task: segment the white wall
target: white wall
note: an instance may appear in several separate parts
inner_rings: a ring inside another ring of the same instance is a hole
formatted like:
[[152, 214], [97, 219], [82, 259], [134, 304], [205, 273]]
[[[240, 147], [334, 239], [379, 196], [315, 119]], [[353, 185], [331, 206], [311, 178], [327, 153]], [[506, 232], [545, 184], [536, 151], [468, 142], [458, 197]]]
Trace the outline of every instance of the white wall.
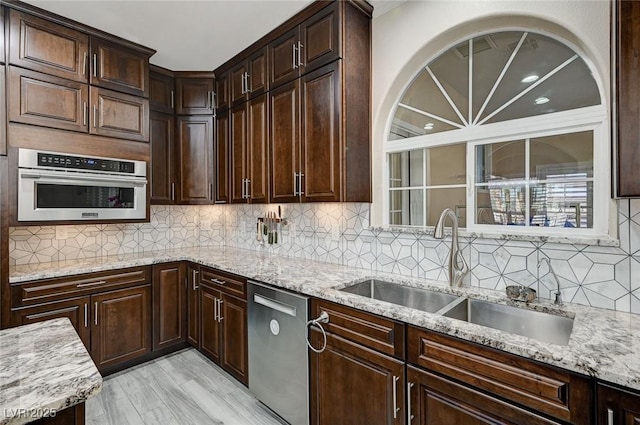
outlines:
[[512, 28], [525, 27], [559, 35], [571, 44], [592, 67], [603, 84], [606, 103], [609, 104], [610, 74], [610, 9], [608, 0], [504, 1], [478, 0], [474, 1], [452, 0], [408, 1], [373, 20], [373, 84], [372, 91], [374, 184], [373, 191], [372, 224], [379, 225], [383, 219], [382, 205], [383, 189], [383, 162], [382, 145], [389, 116], [399, 95], [421, 67], [443, 50], [477, 32], [485, 32], [495, 28]]

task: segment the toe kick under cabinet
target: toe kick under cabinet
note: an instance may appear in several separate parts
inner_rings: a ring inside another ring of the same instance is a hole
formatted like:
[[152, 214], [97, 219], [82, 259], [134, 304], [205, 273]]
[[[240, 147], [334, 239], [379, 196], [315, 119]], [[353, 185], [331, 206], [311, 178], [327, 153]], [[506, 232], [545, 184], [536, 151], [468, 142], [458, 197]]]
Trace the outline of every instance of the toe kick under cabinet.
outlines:
[[152, 351], [152, 322], [151, 267], [137, 267], [28, 282], [11, 285], [11, 325], [15, 326], [64, 317], [69, 318], [88, 350], [101, 373], [110, 373], [133, 363]]

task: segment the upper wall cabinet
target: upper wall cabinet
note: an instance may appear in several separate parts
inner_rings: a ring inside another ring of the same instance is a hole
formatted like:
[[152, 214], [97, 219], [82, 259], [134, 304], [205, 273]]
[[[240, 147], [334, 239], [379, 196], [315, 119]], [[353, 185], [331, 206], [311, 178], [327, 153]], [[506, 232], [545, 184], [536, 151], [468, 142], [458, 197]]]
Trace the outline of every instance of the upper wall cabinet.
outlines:
[[267, 79], [267, 59], [266, 48], [262, 48], [249, 56], [249, 58], [235, 65], [229, 72], [229, 84], [231, 105], [234, 106], [260, 95], [267, 91], [268, 86]]
[[91, 37], [91, 67], [90, 84], [135, 95], [145, 97], [149, 97], [149, 57], [131, 49], [98, 38]]
[[270, 62], [269, 73], [270, 85], [274, 88], [331, 62], [340, 57], [340, 46], [339, 42], [340, 36], [338, 14], [338, 8], [341, 2], [333, 2], [333, 3], [284, 34], [269, 44], [269, 58]]
[[617, 166], [614, 171], [615, 193], [616, 197], [640, 197], [640, 169], [637, 165], [640, 158], [640, 68], [638, 53], [640, 46], [640, 2], [632, 1], [616, 1], [617, 66], [615, 67], [617, 80], [616, 90], [617, 100], [617, 140], [614, 140], [615, 148], [615, 158]]
[[74, 30], [12, 9], [9, 13], [9, 60], [11, 64], [75, 81], [87, 83], [89, 46], [89, 36]]
[[181, 115], [212, 115], [214, 112], [215, 101], [213, 76], [199, 77], [194, 73], [193, 75], [179, 73], [180, 77], [176, 78], [176, 98], [175, 113]]
[[150, 71], [149, 78], [150, 81], [149, 86], [149, 96], [150, 110], [160, 112], [171, 114], [174, 112], [175, 98], [175, 80], [172, 72], [163, 68], [152, 66]]

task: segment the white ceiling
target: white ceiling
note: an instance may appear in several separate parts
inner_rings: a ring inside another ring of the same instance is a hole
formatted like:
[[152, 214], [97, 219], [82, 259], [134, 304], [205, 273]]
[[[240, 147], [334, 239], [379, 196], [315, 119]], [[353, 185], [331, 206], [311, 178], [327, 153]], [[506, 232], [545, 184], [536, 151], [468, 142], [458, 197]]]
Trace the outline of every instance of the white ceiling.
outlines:
[[[151, 58], [151, 63], [174, 70], [213, 70], [308, 5], [310, 0], [128, 0], [26, 0], [26, 2], [66, 17], [157, 50], [156, 54]], [[371, 2], [384, 13], [405, 0], [378, 0]]]

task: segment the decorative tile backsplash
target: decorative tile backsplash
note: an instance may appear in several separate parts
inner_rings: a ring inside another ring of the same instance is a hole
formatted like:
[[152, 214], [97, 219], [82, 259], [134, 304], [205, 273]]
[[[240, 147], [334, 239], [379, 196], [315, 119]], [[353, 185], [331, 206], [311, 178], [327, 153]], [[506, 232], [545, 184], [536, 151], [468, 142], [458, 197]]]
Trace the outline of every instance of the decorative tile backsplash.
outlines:
[[[290, 222], [283, 230], [281, 243], [273, 246], [256, 241], [256, 220], [267, 211], [277, 212], [277, 205], [153, 206], [150, 223], [138, 224], [16, 227], [10, 229], [10, 263], [14, 265], [82, 258], [195, 246], [230, 246], [310, 259], [423, 278], [446, 280], [450, 240], [438, 240], [429, 235], [374, 229], [369, 226], [369, 204], [352, 203], [328, 204], [282, 204], [282, 215]], [[464, 280], [467, 285], [501, 290], [510, 284], [522, 284], [535, 288], [541, 298], [552, 298], [556, 283], [545, 262], [537, 267], [540, 258], [548, 257], [559, 279], [565, 301], [640, 314], [640, 200], [622, 200], [618, 202], [620, 248], [536, 242], [498, 240], [482, 238], [460, 238], [461, 249], [471, 271]]]

